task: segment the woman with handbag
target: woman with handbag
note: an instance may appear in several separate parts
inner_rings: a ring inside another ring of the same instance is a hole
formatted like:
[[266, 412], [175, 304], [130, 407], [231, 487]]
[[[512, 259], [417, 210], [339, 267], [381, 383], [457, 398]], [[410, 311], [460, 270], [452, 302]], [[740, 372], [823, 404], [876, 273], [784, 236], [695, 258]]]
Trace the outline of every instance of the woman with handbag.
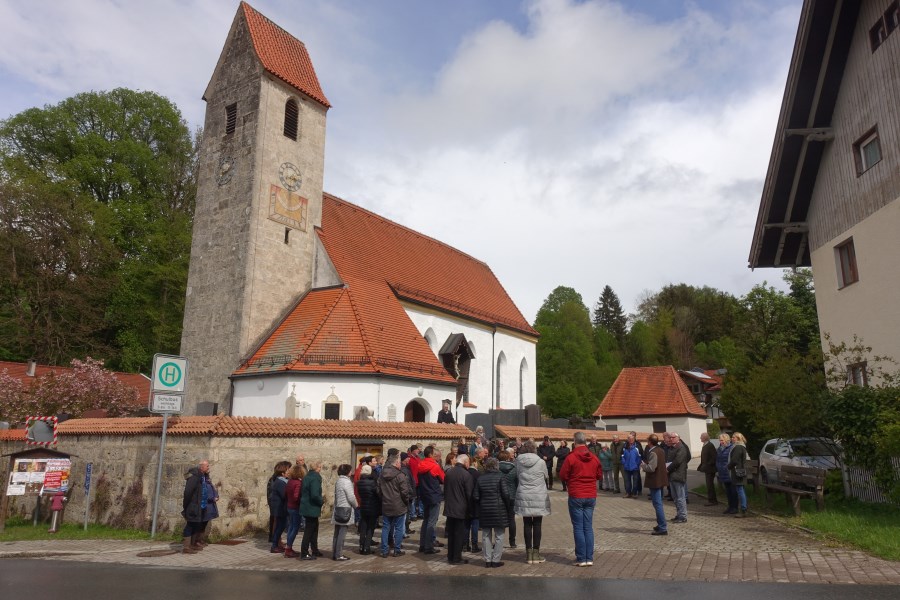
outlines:
[[732, 476], [729, 466], [731, 460], [730, 455], [734, 446], [729, 435], [722, 432], [719, 436], [719, 446], [717, 450], [716, 466], [718, 479], [725, 489], [728, 502], [728, 508], [723, 512], [726, 514], [738, 514], [738, 498], [736, 490], [731, 478]]
[[735, 489], [739, 503], [739, 511], [734, 515], [738, 518], [742, 518], [746, 517], [747, 507], [747, 501], [745, 487], [747, 476], [746, 463], [748, 456], [745, 436], [739, 432], [735, 432], [732, 437], [733, 446], [729, 458], [728, 468], [732, 483]]
[[352, 468], [349, 464], [341, 464], [338, 469], [338, 478], [335, 484], [334, 507], [332, 522], [334, 529], [332, 552], [332, 559], [336, 561], [346, 561], [350, 558], [342, 554], [344, 542], [349, 524], [352, 520], [353, 512], [358, 506], [354, 491], [353, 481], [349, 478]]

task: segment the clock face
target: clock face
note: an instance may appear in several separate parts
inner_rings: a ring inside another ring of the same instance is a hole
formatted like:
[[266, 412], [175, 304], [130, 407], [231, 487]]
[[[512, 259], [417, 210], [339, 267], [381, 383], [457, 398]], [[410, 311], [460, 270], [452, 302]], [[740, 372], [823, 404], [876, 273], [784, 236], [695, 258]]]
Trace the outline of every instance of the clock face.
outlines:
[[233, 157], [229, 156], [222, 156], [219, 161], [215, 174], [215, 179], [220, 186], [227, 184], [231, 179], [235, 170], [235, 162]]
[[284, 187], [290, 191], [295, 192], [300, 190], [302, 179], [300, 171], [296, 166], [288, 162], [284, 162], [279, 169], [279, 174], [280, 180]]

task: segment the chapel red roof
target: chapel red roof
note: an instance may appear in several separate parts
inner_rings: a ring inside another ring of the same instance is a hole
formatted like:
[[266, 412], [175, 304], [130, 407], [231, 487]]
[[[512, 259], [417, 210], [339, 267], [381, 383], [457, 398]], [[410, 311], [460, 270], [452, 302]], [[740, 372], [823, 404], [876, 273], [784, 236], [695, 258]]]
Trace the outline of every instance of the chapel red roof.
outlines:
[[295, 88], [327, 107], [331, 106], [322, 90], [309, 55], [303, 43], [245, 2], [241, 2], [239, 11], [242, 10], [247, 22], [256, 53], [264, 69]]
[[619, 375], [594, 413], [594, 416], [609, 417], [629, 417], [675, 415], [706, 417], [706, 413], [689, 390], [673, 366], [656, 366], [652, 367], [624, 368]]
[[327, 193], [323, 198], [322, 226], [318, 234], [345, 287], [310, 290], [249, 360], [236, 371], [235, 375], [287, 370], [296, 371], [379, 373], [452, 384], [456, 381], [444, 368], [407, 314], [401, 301], [424, 305], [494, 326], [498, 326], [536, 337], [538, 333], [529, 325], [488, 266], [460, 251]]
[[[72, 371], [71, 367], [45, 365], [36, 364], [34, 377], [27, 375], [28, 363], [0, 361], [0, 373], [6, 372], [7, 375], [29, 384], [39, 378], [53, 373], [59, 374]], [[135, 403], [135, 407], [142, 407], [148, 405], [151, 385], [150, 379], [142, 374], [135, 373], [113, 372], [114, 376], [122, 383], [136, 390], [138, 394]]]
[[[252, 417], [219, 416], [174, 416], [169, 419], [167, 435], [174, 436], [313, 438], [372, 438], [422, 440], [472, 438], [475, 434], [465, 426], [433, 423], [296, 419]], [[59, 424], [58, 432], [61, 437], [72, 435], [98, 436], [103, 435], [159, 435], [162, 430], [162, 417], [132, 417], [122, 418], [72, 419]]]

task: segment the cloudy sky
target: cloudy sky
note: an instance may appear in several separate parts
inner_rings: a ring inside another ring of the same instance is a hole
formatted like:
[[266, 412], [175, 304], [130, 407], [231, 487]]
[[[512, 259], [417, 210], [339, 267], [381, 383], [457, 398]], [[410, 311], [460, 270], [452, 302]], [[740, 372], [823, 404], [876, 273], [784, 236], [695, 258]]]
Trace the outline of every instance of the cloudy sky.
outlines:
[[[780, 271], [749, 271], [747, 258], [802, 0], [585, 0], [354, 0], [254, 0], [250, 4], [307, 44], [325, 93], [334, 106], [328, 114], [325, 189], [487, 261], [529, 321], [556, 285], [573, 286], [592, 307], [604, 285], [611, 285], [630, 312], [644, 291], [679, 282], [712, 286], [740, 295], [760, 281], [780, 282]], [[176, 102], [191, 127], [202, 124], [205, 106], [201, 98], [237, 8], [236, 0], [76, 0], [0, 0], [0, 119], [32, 106], [50, 105], [78, 92], [123, 86], [161, 93]]]

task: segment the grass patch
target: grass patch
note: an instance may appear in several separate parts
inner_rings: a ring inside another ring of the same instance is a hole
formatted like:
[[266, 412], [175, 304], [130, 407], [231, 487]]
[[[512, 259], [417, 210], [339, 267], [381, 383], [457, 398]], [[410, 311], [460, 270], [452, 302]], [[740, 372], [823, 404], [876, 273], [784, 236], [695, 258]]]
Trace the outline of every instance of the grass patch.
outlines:
[[[888, 504], [871, 504], [830, 494], [825, 495], [825, 511], [818, 512], [812, 499], [800, 499], [801, 517], [796, 517], [784, 494], [778, 494], [774, 496], [770, 507], [766, 507], [762, 487], [755, 493], [750, 485], [746, 489], [749, 509], [778, 518], [789, 524], [805, 527], [835, 541], [855, 547], [887, 560], [900, 561], [900, 536], [896, 535], [900, 528], [900, 507]], [[707, 487], [701, 486], [691, 490], [705, 497]], [[721, 503], [725, 499], [724, 489], [717, 491]]]
[[48, 533], [48, 525], [43, 522], [34, 527], [31, 520], [14, 517], [7, 520], [5, 531], [0, 534], [0, 542], [61, 539], [66, 540], [103, 539], [116, 540], [150, 540], [149, 532], [141, 530], [129, 529], [118, 529], [106, 525], [90, 524], [85, 532], [83, 524], [64, 523], [55, 534]]

